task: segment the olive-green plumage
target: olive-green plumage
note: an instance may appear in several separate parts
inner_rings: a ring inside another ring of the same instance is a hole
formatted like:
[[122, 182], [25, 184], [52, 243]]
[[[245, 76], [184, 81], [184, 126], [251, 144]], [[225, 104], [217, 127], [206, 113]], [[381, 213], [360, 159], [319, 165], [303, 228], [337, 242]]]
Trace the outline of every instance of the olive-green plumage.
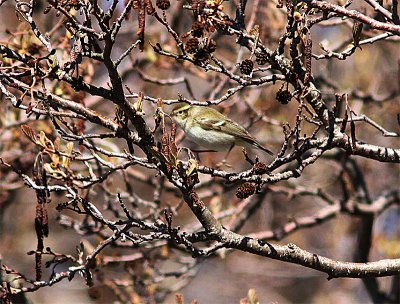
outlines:
[[227, 151], [234, 145], [256, 148], [262, 150], [271, 155], [274, 155], [271, 151], [264, 147], [248, 132], [241, 126], [216, 110], [212, 108], [203, 106], [194, 106], [187, 104], [180, 104], [175, 107], [171, 113], [171, 115], [180, 127], [184, 130], [188, 137], [198, 144], [206, 148], [217, 151]]

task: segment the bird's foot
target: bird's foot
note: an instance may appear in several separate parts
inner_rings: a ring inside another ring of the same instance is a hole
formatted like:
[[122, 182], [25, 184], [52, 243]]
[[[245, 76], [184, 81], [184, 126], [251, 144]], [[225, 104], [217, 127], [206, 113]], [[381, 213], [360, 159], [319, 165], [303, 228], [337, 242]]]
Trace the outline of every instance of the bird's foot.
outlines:
[[222, 167], [232, 168], [232, 165], [228, 164], [226, 159], [223, 159], [222, 161], [217, 164], [216, 163], [216, 167], [219, 169], [222, 169]]

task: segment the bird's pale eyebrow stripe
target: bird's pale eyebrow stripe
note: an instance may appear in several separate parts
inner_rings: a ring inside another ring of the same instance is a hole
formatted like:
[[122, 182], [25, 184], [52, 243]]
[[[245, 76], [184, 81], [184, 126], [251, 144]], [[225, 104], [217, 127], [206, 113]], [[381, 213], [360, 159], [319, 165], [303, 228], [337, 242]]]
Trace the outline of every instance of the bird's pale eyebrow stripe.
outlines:
[[179, 112], [188, 110], [190, 107], [190, 105], [184, 105], [182, 106], [177, 108], [173, 110], [173, 113], [177, 113]]

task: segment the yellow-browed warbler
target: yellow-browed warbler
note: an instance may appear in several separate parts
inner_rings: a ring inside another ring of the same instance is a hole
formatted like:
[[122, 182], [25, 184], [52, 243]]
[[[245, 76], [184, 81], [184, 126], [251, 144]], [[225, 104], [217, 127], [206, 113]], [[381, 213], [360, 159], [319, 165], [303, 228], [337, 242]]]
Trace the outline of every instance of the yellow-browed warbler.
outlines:
[[171, 113], [172, 117], [176, 122], [185, 132], [190, 139], [203, 147], [216, 151], [227, 151], [235, 145], [246, 147], [255, 148], [262, 150], [271, 155], [274, 155], [271, 151], [264, 147], [248, 132], [241, 126], [216, 110], [212, 108], [204, 106], [197, 106], [184, 103], [176, 106]]

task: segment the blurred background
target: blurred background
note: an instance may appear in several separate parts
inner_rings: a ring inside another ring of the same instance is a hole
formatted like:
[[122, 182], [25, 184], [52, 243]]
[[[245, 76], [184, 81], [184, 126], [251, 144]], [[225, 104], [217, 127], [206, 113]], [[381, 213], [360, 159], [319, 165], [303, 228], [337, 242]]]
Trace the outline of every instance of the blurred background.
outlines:
[[[188, 303], [195, 299], [200, 303], [239, 303], [251, 287], [256, 290], [260, 303], [373, 303], [360, 279], [338, 279], [328, 280], [326, 275], [310, 269], [241, 252], [225, 251], [203, 260], [183, 277], [164, 280], [160, 285], [175, 290], [159, 301], [165, 303], [175, 303], [175, 292], [181, 292]], [[399, 132], [398, 115], [400, 111], [399, 86], [399, 42], [397, 38], [364, 45], [346, 60], [312, 60], [312, 70], [315, 79], [330, 79], [336, 89], [320, 81], [320, 88], [329, 107], [333, 106], [336, 94], [349, 93], [349, 107], [359, 115], [365, 114], [388, 130]], [[166, 49], [175, 49], [174, 43], [168, 34], [152, 17], [147, 17], [145, 51], [135, 50], [120, 66], [125, 85], [135, 92], [142, 92], [155, 98], [174, 99], [180, 94], [201, 101], [209, 100], [221, 77], [184, 62], [178, 62], [155, 54], [148, 42], [159, 43]], [[333, 197], [342, 197], [339, 177], [342, 168], [335, 159], [327, 157], [308, 167], [299, 178], [273, 185], [258, 209], [239, 232], [243, 234], [255, 234], [279, 229], [293, 219], [316, 215], [327, 204], [314, 196], [289, 196], [278, 192], [280, 186], [291, 188], [295, 186], [321, 189]], [[1, 262], [31, 278], [35, 277], [34, 256], [26, 254], [37, 247], [34, 225], [36, 198], [34, 191], [26, 188], [16, 175], [0, 168], [0, 246]], [[282, 124], [295, 124], [298, 104], [295, 98], [285, 106], [276, 101], [276, 94], [282, 83], [260, 87], [253, 87], [236, 94], [218, 107], [221, 112], [243, 125], [268, 148], [275, 152], [279, 151], [284, 139]], [[330, 218], [315, 226], [298, 230], [277, 242], [281, 244], [293, 243], [310, 252], [341, 261], [353, 261], [358, 244], [357, 239], [362, 226], [360, 217], [338, 212]], [[76, 276], [71, 282], [67, 280], [26, 295], [31, 303], [109, 303], [117, 300], [112, 289], [97, 282], [94, 287], [89, 289], [82, 278]], [[20, 128], [6, 128], [4, 122], [15, 112], [4, 100], [0, 105], [1, 122], [0, 127], [0, 156], [8, 162], [12, 162], [29, 175], [37, 151], [21, 133]], [[400, 257], [400, 207], [396, 205], [385, 210], [374, 222], [370, 261]], [[64, 213], [73, 218], [80, 217], [67, 210], [59, 212], [54, 207], [66, 199], [53, 194], [51, 203], [48, 207], [50, 234], [44, 243], [54, 251], [76, 256], [76, 248], [81, 241], [88, 247], [97, 245], [100, 240], [95, 236], [80, 236], [73, 230], [60, 225], [60, 218]], [[260, 41], [271, 49], [277, 48], [277, 40], [284, 32], [286, 24], [285, 10], [277, 9], [275, 1], [248, 1], [247, 22], [260, 27]], [[398, 164], [382, 163], [358, 157], [353, 158], [362, 172], [371, 198], [379, 197], [383, 192], [400, 188], [400, 173]], [[326, 23], [312, 28], [313, 54], [325, 54], [318, 44], [332, 50], [351, 39], [351, 22]], [[233, 187], [226, 187], [216, 178], [208, 187], [199, 190], [206, 204], [216, 213], [240, 204]], [[27, 32], [27, 25], [19, 21], [15, 13], [15, 2], [7, 1], [0, 6], [0, 38], [2, 42], [13, 40], [17, 48], [20, 37], [10, 37], [9, 32]], [[237, 45], [234, 36], [225, 36], [215, 32], [213, 38], [217, 43], [216, 57], [221, 59], [232, 68], [251, 53]], [[182, 1], [172, 1], [172, 6], [166, 13], [169, 24], [181, 35], [189, 31], [193, 18], [190, 12], [182, 8]], [[357, 139], [378, 145], [400, 148], [399, 137], [383, 137], [379, 131], [360, 121], [357, 125]], [[125, 51], [136, 38], [136, 11], [124, 25], [113, 55], [115, 59]], [[153, 200], [153, 188], [132, 175], [154, 176], [154, 171], [134, 167], [129, 181], [143, 199]], [[82, 62], [83, 77], [90, 76], [96, 85], [107, 86], [108, 78], [102, 65]], [[50, 31], [58, 19], [53, 10], [47, 15], [42, 14], [46, 5], [38, 0], [35, 9], [38, 25], [43, 32]], [[86, 95], [85, 105], [111, 118], [114, 114], [114, 105], [109, 101]], [[241, 148], [234, 148], [228, 159], [229, 168], [223, 170], [238, 172], [252, 168], [244, 159]], [[186, 205], [182, 205], [174, 217], [174, 224], [189, 227], [196, 225], [196, 220]], [[201, 165], [214, 167], [224, 158], [225, 153], [200, 153]], [[187, 82], [168, 87], [146, 81], [146, 77], [165, 79], [185, 77]], [[156, 104], [144, 102], [145, 119], [153, 128]], [[179, 204], [180, 198], [166, 191], [161, 198], [161, 204], [166, 206]], [[108, 275], [125, 278], [131, 275], [122, 271], [124, 266], [107, 267]], [[95, 205], [107, 214], [107, 204], [100, 188]], [[102, 145], [122, 150], [127, 148], [119, 140], [109, 139]], [[116, 189], [123, 186], [120, 176], [114, 176], [107, 183], [107, 188]], [[36, 129], [52, 133], [51, 125], [45, 120], [34, 123]], [[387, 291], [392, 288], [392, 278], [378, 278], [381, 289]], [[158, 267], [163, 270], [176, 269], [175, 263], [166, 258]], [[198, 148], [179, 132], [180, 147]], [[107, 249], [108, 255], [128, 254], [130, 249]], [[225, 13], [234, 18], [234, 3], [225, 2]], [[251, 158], [258, 154], [261, 161], [268, 163], [272, 159], [259, 153], [250, 152]], [[378, 35], [377, 31], [365, 29], [364, 37]], [[67, 60], [66, 50], [58, 50], [61, 57]], [[220, 97], [230, 85], [228, 81], [226, 86], [215, 98]], [[85, 132], [95, 131], [94, 126], [88, 124]], [[69, 263], [55, 268], [58, 272], [69, 266]], [[52, 40], [63, 39], [61, 30]], [[199, 175], [201, 181], [208, 181], [211, 177]], [[52, 272], [48, 269], [44, 271], [44, 278]], [[171, 249], [170, 256], [179, 255]], [[373, 16], [372, 10], [368, 8], [367, 13]], [[384, 99], [396, 91], [393, 97]], [[104, 1], [104, 8], [110, 4]]]

